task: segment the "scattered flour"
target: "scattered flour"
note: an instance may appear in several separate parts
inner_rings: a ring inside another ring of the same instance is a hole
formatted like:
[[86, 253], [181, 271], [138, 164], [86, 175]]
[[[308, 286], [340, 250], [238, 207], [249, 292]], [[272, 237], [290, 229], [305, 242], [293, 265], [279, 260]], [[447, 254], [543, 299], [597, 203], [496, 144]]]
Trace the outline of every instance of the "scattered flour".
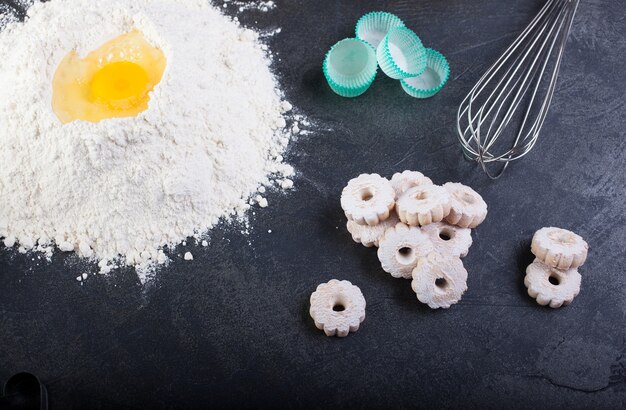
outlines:
[[281, 181], [281, 187], [286, 190], [292, 188], [294, 184], [292, 180], [288, 179], [284, 179], [286, 180]]
[[[38, 250], [51, 256], [53, 248], [98, 260], [101, 273], [107, 273], [119, 263], [142, 267], [168, 263], [162, 247], [178, 245], [187, 237], [200, 235], [221, 220], [243, 215], [249, 208], [248, 199], [262, 185], [292, 186], [287, 178], [295, 173], [291, 166], [281, 161], [293, 129], [286, 128], [289, 120], [300, 116], [284, 117], [293, 107], [283, 100], [276, 80], [270, 70], [270, 58], [256, 32], [240, 27], [237, 21], [221, 14], [219, 9], [202, 0], [55, 0], [31, 6], [25, 23], [9, 21], [0, 33], [0, 238], [8, 248], [19, 244], [19, 251]], [[96, 124], [78, 121], [62, 125], [51, 110], [51, 82], [58, 63], [72, 49], [83, 56], [109, 39], [136, 28], [142, 31], [149, 41], [164, 51], [168, 64], [161, 83], [153, 90], [148, 110], [133, 118], [110, 119]], [[262, 2], [261, 8], [274, 8], [274, 2]], [[257, 201], [262, 208], [268, 205], [266, 198]]]
[[223, 7], [228, 7], [229, 5], [233, 5], [237, 7], [239, 12], [250, 10], [255, 10], [263, 12], [268, 12], [276, 7], [275, 1], [270, 0], [268, 1], [243, 1], [227, 0], [223, 0]]

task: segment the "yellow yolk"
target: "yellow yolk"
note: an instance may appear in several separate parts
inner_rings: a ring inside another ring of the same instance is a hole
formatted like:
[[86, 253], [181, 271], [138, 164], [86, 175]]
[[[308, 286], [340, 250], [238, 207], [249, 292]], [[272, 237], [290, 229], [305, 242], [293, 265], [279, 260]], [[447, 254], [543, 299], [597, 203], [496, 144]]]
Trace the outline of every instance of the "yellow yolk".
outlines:
[[139, 31], [133, 31], [110, 40], [81, 59], [76, 52], [72, 51], [63, 59], [56, 70], [52, 85], [53, 91], [52, 104], [54, 112], [63, 123], [79, 120], [95, 122], [110, 118], [135, 116], [148, 108], [149, 94], [160, 81], [166, 66], [166, 59], [162, 51], [150, 45]]
[[145, 97], [150, 88], [149, 79], [145, 70], [139, 65], [135, 63], [125, 61], [121, 61], [106, 65], [95, 74], [91, 83], [91, 92], [92, 100], [100, 104], [107, 105], [113, 109], [128, 109], [137, 105], [138, 101]]

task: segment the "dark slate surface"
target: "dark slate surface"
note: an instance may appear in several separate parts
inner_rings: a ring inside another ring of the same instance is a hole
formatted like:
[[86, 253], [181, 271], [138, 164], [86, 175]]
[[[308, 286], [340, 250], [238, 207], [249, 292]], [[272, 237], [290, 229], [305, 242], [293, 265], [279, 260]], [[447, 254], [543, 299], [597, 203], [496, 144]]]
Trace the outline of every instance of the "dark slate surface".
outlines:
[[[246, 12], [239, 17], [244, 23], [263, 28], [283, 27], [269, 43], [280, 59], [275, 66], [289, 99], [321, 127], [293, 144], [287, 158], [300, 171], [295, 192], [269, 194], [270, 208], [256, 212], [248, 238], [226, 225], [213, 230], [210, 247], [188, 246], [175, 252], [193, 251], [195, 259], [187, 263], [179, 257], [144, 289], [130, 269], [88, 279], [82, 286], [74, 278], [92, 267], [56, 254], [51, 265], [3, 248], [0, 252], [0, 382], [21, 369], [37, 373], [48, 385], [52, 408], [197, 408], [215, 405], [243, 407], [344, 407], [553, 408], [624, 408], [626, 399], [625, 278], [625, 82], [626, 24], [623, 1], [583, 0], [569, 42], [554, 103], [537, 148], [494, 183], [461, 157], [455, 133], [455, 110], [464, 94], [539, 9], [543, 1], [460, 0], [388, 1], [278, 1], [278, 8], [268, 13]], [[474, 232], [474, 245], [464, 263], [469, 272], [469, 289], [462, 301], [447, 311], [432, 311], [417, 302], [408, 281], [394, 279], [381, 270], [374, 251], [351, 242], [339, 204], [339, 194], [346, 181], [364, 171], [388, 175], [406, 169], [422, 170], [438, 184], [451, 180], [469, 184], [482, 194], [491, 208], [487, 221]], [[429, 102], [406, 97], [397, 83], [381, 76], [363, 98], [348, 100], [335, 96], [325, 84], [319, 67], [326, 49], [336, 41], [350, 35], [358, 16], [375, 8], [395, 12], [428, 44], [446, 54], [454, 72], [444, 91]], [[552, 225], [573, 229], [588, 240], [591, 254], [582, 270], [582, 292], [571, 306], [557, 310], [540, 307], [526, 295], [523, 280], [525, 266], [532, 260], [528, 244], [535, 229]], [[367, 300], [367, 318], [359, 332], [345, 339], [326, 338], [308, 317], [308, 297], [318, 284], [333, 278], [347, 279], [360, 286]]]

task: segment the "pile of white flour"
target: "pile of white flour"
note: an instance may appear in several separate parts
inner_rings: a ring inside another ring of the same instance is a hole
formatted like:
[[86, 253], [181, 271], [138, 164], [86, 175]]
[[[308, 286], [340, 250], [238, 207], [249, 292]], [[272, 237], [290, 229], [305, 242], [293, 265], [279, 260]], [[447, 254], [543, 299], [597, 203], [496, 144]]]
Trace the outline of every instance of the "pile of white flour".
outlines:
[[[98, 259], [104, 271], [115, 260], [132, 265], [144, 265], [167, 260], [161, 248], [182, 242], [186, 237], [207, 231], [222, 218], [230, 218], [249, 209], [248, 198], [262, 185], [277, 180], [279, 186], [291, 186], [292, 167], [284, 163], [281, 155], [289, 141], [285, 115], [291, 105], [282, 101], [278, 85], [269, 68], [270, 61], [255, 32], [243, 28], [205, 0], [56, 0], [32, 5], [25, 23], [10, 23], [0, 34], [0, 238], [7, 247], [18, 246], [21, 251], [50, 249], [55, 244], [61, 251], [75, 251], [81, 256]], [[96, 124], [79, 121], [62, 125], [51, 109], [51, 84], [58, 62], [73, 49], [83, 56], [110, 39], [138, 28], [150, 42], [164, 51], [168, 64], [162, 80], [151, 95], [149, 109], [136, 117], [106, 120]], [[259, 204], [267, 205], [265, 198], [256, 199]]]

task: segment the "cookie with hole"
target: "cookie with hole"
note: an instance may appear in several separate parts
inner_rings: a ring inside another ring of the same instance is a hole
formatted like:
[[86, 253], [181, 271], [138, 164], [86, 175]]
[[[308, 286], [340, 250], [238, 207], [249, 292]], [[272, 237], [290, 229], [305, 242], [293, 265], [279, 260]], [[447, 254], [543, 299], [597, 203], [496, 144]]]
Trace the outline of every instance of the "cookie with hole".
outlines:
[[316, 327], [321, 330], [328, 336], [346, 337], [350, 332], [356, 332], [365, 318], [366, 301], [360, 289], [349, 281], [332, 279], [329, 282], [318, 285], [316, 291], [311, 294], [310, 301], [310, 307], [309, 312], [314, 321]]
[[442, 254], [436, 252], [432, 252], [425, 257], [420, 258], [415, 268], [412, 272], [412, 280], [411, 285], [419, 301], [434, 309], [442, 308], [446, 309], [459, 301], [464, 293], [467, 289], [467, 280], [468, 274], [461, 261], [458, 257]]
[[424, 256], [433, 250], [433, 245], [428, 236], [417, 227], [412, 227], [408, 226], [403, 223], [398, 223], [396, 226], [387, 230], [379, 243], [379, 248], [377, 254], [382, 266], [383, 270], [389, 273], [396, 278], [400, 278], [411, 279], [411, 273], [415, 267], [419, 258]]
[[586, 260], [588, 252], [588, 244], [582, 237], [568, 230], [554, 227], [543, 227], [534, 234], [531, 245], [531, 250], [538, 260], [549, 266], [564, 270], [581, 267]]
[[483, 222], [487, 216], [488, 210], [487, 204], [479, 194], [471, 188], [465, 185], [458, 183], [448, 182], [442, 186], [450, 193], [450, 201], [451, 207], [449, 215], [444, 219], [449, 223], [464, 228], [475, 228]]
[[366, 247], [378, 247], [380, 239], [383, 237], [386, 230], [395, 226], [400, 221], [394, 211], [391, 211], [389, 218], [374, 226], [366, 225], [361, 225], [349, 219], [346, 226], [354, 241], [361, 244]]
[[438, 222], [422, 226], [421, 230], [427, 234], [433, 244], [435, 251], [441, 254], [464, 258], [467, 254], [472, 244], [471, 228], [463, 228], [443, 222]]
[[580, 292], [581, 280], [581, 276], [576, 268], [572, 268], [564, 270], [549, 266], [545, 264], [539, 259], [535, 259], [527, 268], [524, 283], [530, 296], [535, 299], [539, 305], [546, 306], [553, 308], [558, 308], [564, 305], [569, 305]]
[[406, 170], [400, 173], [395, 173], [390, 180], [391, 184], [394, 189], [396, 193], [396, 199], [400, 197], [407, 190], [416, 186], [427, 185], [431, 185], [433, 184], [432, 180], [420, 172], [416, 171]]
[[434, 185], [420, 185], [409, 189], [402, 194], [396, 202], [396, 210], [401, 221], [411, 226], [425, 225], [441, 221], [451, 212], [450, 195], [447, 190], [440, 186]]
[[342, 192], [340, 202], [347, 218], [358, 224], [374, 226], [387, 219], [394, 208], [395, 204], [395, 192], [388, 180], [377, 174], [362, 174], [357, 177], [350, 180]]

